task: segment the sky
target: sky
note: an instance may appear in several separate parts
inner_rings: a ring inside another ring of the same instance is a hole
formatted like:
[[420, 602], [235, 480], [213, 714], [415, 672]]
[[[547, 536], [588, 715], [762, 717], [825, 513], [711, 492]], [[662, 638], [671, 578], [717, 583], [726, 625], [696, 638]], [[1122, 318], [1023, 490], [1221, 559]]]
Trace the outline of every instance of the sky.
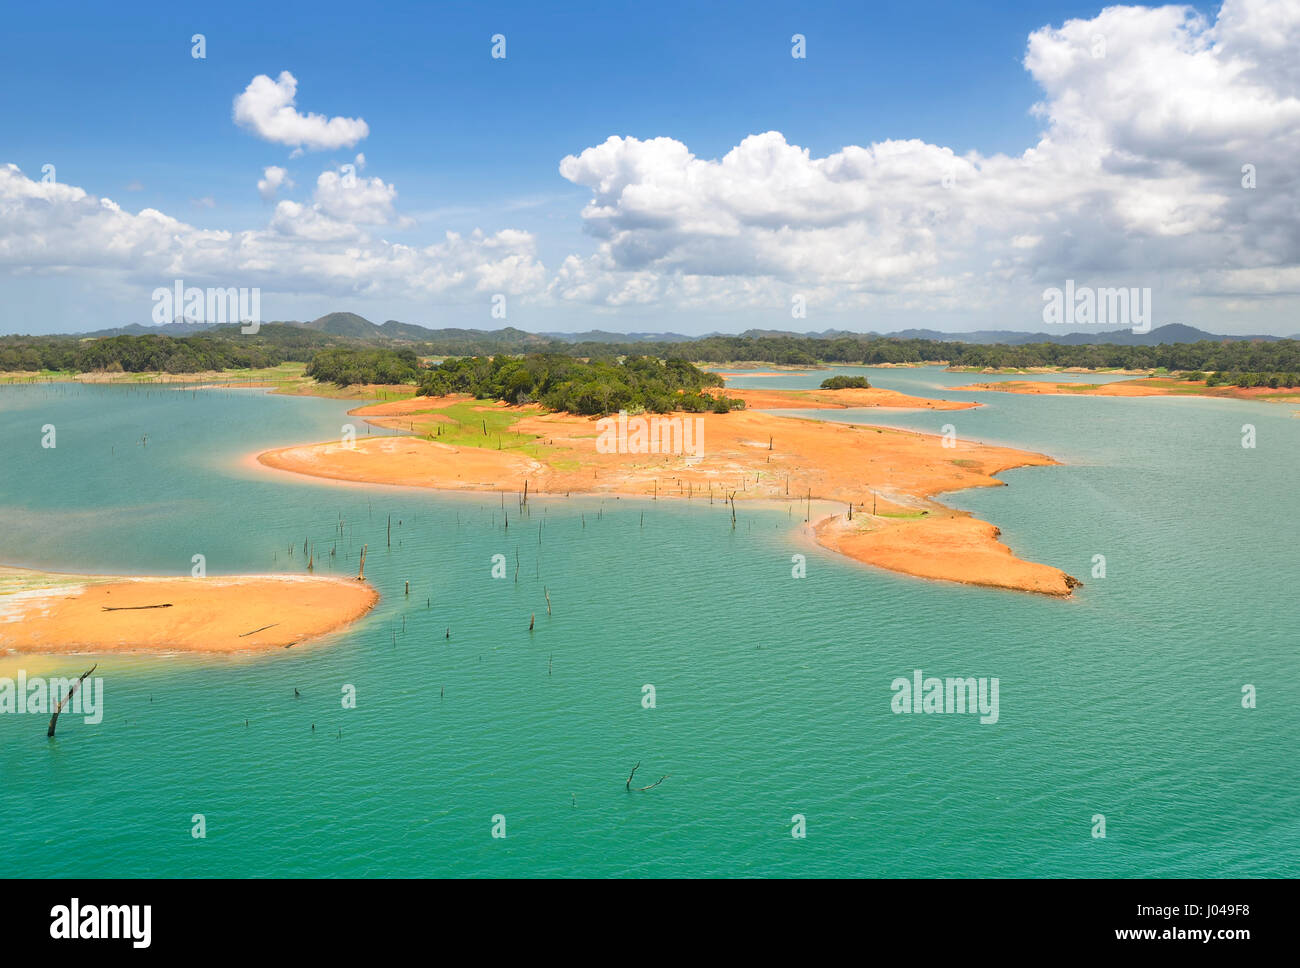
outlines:
[[4, 10], [0, 44], [0, 333], [77, 332], [158, 319], [157, 291], [175, 286], [259, 289], [262, 320], [307, 319], [335, 310], [438, 327], [698, 333], [762, 328], [795, 330], [1000, 329], [1064, 332], [1130, 320], [1045, 316], [1049, 291], [1129, 290], [1155, 326], [1178, 322], [1221, 333], [1300, 333], [1300, 0], [1232, 0], [1220, 6], [1134, 7], [1071, 2], [701, 3], [322, 3], [21, 4]]

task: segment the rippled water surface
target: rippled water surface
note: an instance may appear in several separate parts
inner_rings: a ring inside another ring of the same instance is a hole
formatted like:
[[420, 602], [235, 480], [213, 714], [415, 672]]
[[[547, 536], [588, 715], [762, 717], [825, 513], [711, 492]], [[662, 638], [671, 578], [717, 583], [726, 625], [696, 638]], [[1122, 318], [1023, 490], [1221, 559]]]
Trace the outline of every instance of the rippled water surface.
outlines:
[[[104, 723], [65, 719], [50, 743], [42, 716], [0, 714], [0, 876], [782, 875], [797, 876], [1300, 875], [1296, 606], [1299, 424], [1292, 407], [1216, 399], [1034, 397], [951, 389], [983, 377], [927, 369], [845, 370], [906, 392], [986, 403], [972, 412], [840, 411], [818, 417], [903, 427], [1043, 451], [1065, 464], [1006, 472], [1008, 486], [949, 494], [945, 500], [997, 524], [1015, 553], [1077, 574], [1086, 585], [1069, 601], [910, 579], [842, 560], [807, 541], [795, 512], [740, 508], [736, 530], [720, 504], [602, 499], [534, 501], [503, 530], [502, 498], [307, 482], [248, 466], [246, 456], [272, 446], [338, 437], [346, 404], [249, 392], [57, 385], [0, 388], [0, 563], [69, 572], [185, 575], [198, 552], [212, 574], [303, 570], [302, 541], [315, 545], [319, 573], [354, 574], [361, 545], [382, 600], [370, 616], [323, 645], [252, 658], [103, 657]], [[999, 722], [986, 726], [970, 715], [894, 715], [890, 682], [920, 667], [927, 675], [999, 678]], [[85, 671], [86, 660], [0, 657], [0, 674]], [[825, 372], [736, 380], [754, 387], [816, 386]], [[647, 793], [626, 792], [627, 772], [640, 761], [636, 786], [669, 777]], [[806, 579], [790, 577], [794, 553], [808, 555]], [[492, 555], [506, 555], [508, 578], [491, 579]], [[40, 448], [42, 425], [57, 426], [57, 448]], [[1242, 709], [1242, 685], [1257, 687], [1258, 709]], [[191, 837], [192, 815], [206, 817], [207, 839]], [[789, 835], [795, 813], [806, 817], [806, 839]], [[356, 686], [357, 708], [341, 708], [343, 686]], [[1257, 447], [1240, 446], [1245, 423], [1256, 426]], [[1094, 814], [1106, 816], [1106, 839], [1091, 836]], [[1092, 579], [1094, 555], [1105, 555], [1107, 578]], [[642, 708], [644, 685], [654, 685], [658, 708]], [[506, 838], [491, 836], [495, 815], [505, 816]]]

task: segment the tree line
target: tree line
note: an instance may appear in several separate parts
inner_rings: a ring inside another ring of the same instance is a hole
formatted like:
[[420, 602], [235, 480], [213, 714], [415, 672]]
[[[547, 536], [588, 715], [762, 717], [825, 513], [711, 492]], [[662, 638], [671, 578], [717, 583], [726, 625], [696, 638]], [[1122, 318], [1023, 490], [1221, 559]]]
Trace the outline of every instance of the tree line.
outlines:
[[536, 402], [551, 410], [591, 415], [643, 409], [652, 413], [722, 411], [744, 407], [743, 401], [706, 391], [723, 385], [723, 379], [682, 359], [664, 360], [649, 356], [633, 356], [621, 361], [583, 360], [550, 353], [519, 356], [465, 357], [446, 360], [422, 373], [419, 382], [420, 393], [435, 396], [450, 393], [468, 393], [483, 399], [497, 399], [516, 404]]
[[165, 372], [174, 374], [274, 366], [284, 361], [284, 355], [275, 348], [227, 339], [198, 336], [177, 338], [150, 335], [146, 336], [120, 336], [96, 340], [81, 341], [65, 339], [52, 340], [12, 337], [0, 338], [0, 371], [24, 371], [47, 370], [83, 372]]
[[308, 362], [323, 348], [341, 344], [338, 337], [284, 324], [263, 325], [256, 334], [242, 334], [238, 325], [218, 327], [197, 335], [175, 337], [161, 334], [125, 335], [96, 338], [68, 336], [0, 336], [0, 371], [145, 372], [188, 373], [277, 366], [285, 361]]
[[870, 389], [870, 384], [866, 377], [856, 376], [837, 375], [821, 381], [820, 389], [835, 390], [852, 388], [863, 389]]
[[420, 375], [421, 362], [413, 349], [362, 349], [335, 347], [315, 352], [304, 373], [322, 382], [330, 382], [343, 386], [358, 384], [397, 384], [416, 383]]
[[[523, 356], [618, 366], [621, 359], [654, 358], [664, 361], [752, 362], [794, 365], [946, 362], [953, 367], [992, 368], [1070, 367], [1212, 373], [1217, 382], [1235, 384], [1244, 379], [1252, 385], [1300, 386], [1300, 343], [1295, 340], [1260, 341], [1205, 341], [1154, 345], [976, 344], [925, 339], [904, 339], [857, 335], [826, 338], [785, 335], [710, 336], [679, 342], [570, 342], [533, 337], [540, 345]], [[238, 326], [221, 327], [196, 335], [175, 337], [151, 334], [97, 338], [13, 336], [0, 337], [0, 370], [153, 371], [179, 373], [272, 366], [287, 361], [309, 362], [316, 378], [334, 382], [415, 382], [419, 368], [412, 358], [447, 355], [479, 359], [519, 353], [520, 339], [511, 330], [507, 349], [492, 335], [459, 330], [445, 347], [440, 340], [417, 342], [364, 340], [283, 324], [264, 324], [256, 334], [241, 334]]]
[[1243, 340], [1147, 345], [1030, 343], [1026, 344], [977, 344], [947, 341], [860, 336], [825, 338], [789, 336], [716, 336], [676, 343], [572, 344], [566, 352], [581, 356], [604, 357], [651, 352], [655, 355], [721, 363], [754, 362], [807, 366], [819, 363], [870, 365], [908, 363], [945, 362], [954, 367], [996, 368], [1077, 367], [1092, 369], [1166, 369], [1171, 371], [1272, 372], [1300, 373], [1300, 341], [1284, 340], [1255, 342]]

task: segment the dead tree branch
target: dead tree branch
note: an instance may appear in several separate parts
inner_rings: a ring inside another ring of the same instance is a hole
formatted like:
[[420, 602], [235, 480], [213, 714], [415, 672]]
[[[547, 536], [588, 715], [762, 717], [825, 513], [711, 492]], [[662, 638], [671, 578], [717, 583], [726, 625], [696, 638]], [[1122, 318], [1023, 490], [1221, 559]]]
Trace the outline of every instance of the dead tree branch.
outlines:
[[97, 664], [94, 664], [91, 669], [81, 675], [76, 682], [72, 685], [64, 699], [59, 702], [54, 711], [47, 730], [47, 738], [54, 738], [58, 718], [64, 707], [71, 699], [83, 681], [95, 671]]

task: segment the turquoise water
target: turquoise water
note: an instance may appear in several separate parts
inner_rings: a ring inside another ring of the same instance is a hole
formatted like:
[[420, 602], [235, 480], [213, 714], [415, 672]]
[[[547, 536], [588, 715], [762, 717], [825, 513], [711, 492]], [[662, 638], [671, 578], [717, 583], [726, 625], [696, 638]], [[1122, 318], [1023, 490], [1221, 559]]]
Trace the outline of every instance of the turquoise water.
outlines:
[[[778, 875], [783, 876], [1295, 876], [1300, 873], [1300, 803], [1293, 762], [1297, 741], [1296, 477], [1300, 424], [1288, 406], [1189, 398], [1096, 399], [957, 393], [949, 388], [983, 378], [931, 369], [862, 370], [879, 386], [988, 404], [962, 412], [857, 411], [819, 415], [958, 435], [1050, 453], [1066, 465], [1006, 472], [1008, 486], [949, 494], [948, 502], [996, 523], [1017, 555], [1062, 567], [1087, 583], [1070, 601], [916, 580], [839, 560], [801, 536], [797, 514], [740, 507], [736, 530], [721, 505], [601, 499], [535, 501], [503, 531], [500, 498], [309, 482], [245, 466], [243, 456], [271, 446], [337, 437], [347, 404], [258, 393], [56, 385], [0, 388], [0, 563], [63, 571], [187, 575], [192, 554], [206, 554], [209, 573], [303, 571], [302, 540], [339, 549], [316, 573], [354, 574], [360, 545], [369, 544], [366, 573], [384, 597], [371, 616], [321, 646], [250, 658], [104, 657], [104, 723], [64, 718], [52, 743], [39, 716], [0, 715], [0, 876]], [[935, 676], [999, 677], [999, 722], [963, 715], [893, 715], [890, 683], [918, 667]], [[0, 659], [0, 675], [21, 667], [78, 675], [86, 659]], [[813, 387], [824, 372], [736, 384]], [[625, 792], [627, 772], [640, 760], [637, 786], [671, 775], [648, 793]], [[508, 578], [491, 579], [492, 555], [507, 555]], [[807, 578], [790, 577], [793, 553], [807, 554]], [[1258, 688], [1258, 709], [1241, 708], [1242, 684]], [[57, 449], [39, 447], [43, 424], [57, 426]], [[1258, 447], [1241, 448], [1241, 424], [1255, 424]], [[1094, 554], [1106, 555], [1107, 578], [1090, 578]], [[193, 814], [205, 814], [207, 839], [191, 837]], [[341, 708], [343, 685], [356, 686], [357, 709]], [[656, 686], [657, 709], [642, 708], [642, 685]], [[790, 837], [793, 814], [806, 817], [806, 839]], [[1106, 839], [1090, 836], [1097, 813], [1106, 815]], [[494, 815], [505, 815], [506, 838], [492, 837]]]

